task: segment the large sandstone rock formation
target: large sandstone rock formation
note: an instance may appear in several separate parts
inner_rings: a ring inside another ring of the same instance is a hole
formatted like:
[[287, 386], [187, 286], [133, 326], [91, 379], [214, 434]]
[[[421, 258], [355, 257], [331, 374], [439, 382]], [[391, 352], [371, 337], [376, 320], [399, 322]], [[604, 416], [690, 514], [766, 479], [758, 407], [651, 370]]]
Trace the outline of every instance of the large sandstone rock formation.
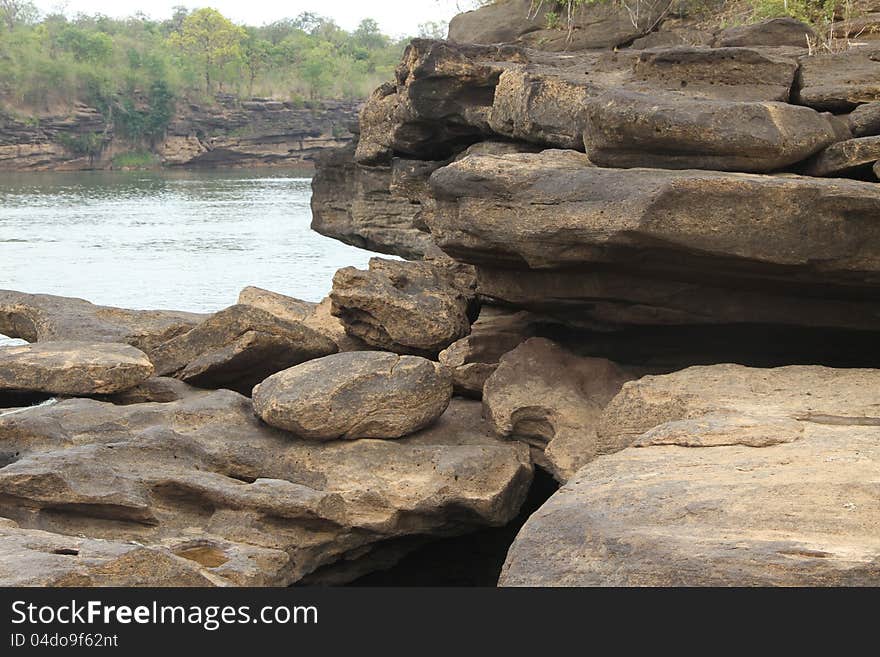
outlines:
[[449, 374], [438, 364], [416, 356], [400, 356], [391, 353], [362, 351], [332, 355], [308, 362], [271, 376], [254, 389], [254, 405], [256, 413], [268, 424], [291, 432], [300, 437], [315, 440], [374, 438], [400, 438], [432, 424], [448, 407], [452, 394], [452, 382]]
[[500, 584], [511, 586], [658, 585], [766, 586], [877, 585], [880, 581], [880, 513], [876, 503], [880, 453], [880, 407], [873, 392], [880, 381], [880, 371], [793, 367], [765, 371], [721, 364], [629, 383], [605, 411], [600, 432], [619, 445], [637, 445], [588, 464], [529, 520], [510, 550]]
[[20, 528], [7, 524], [0, 532], [1, 584], [186, 584], [289, 585], [322, 567], [343, 560], [369, 560], [371, 551], [408, 537], [453, 535], [508, 522], [515, 516], [531, 482], [532, 468], [525, 445], [493, 439], [480, 418], [480, 403], [456, 401], [434, 426], [401, 440], [305, 441], [260, 423], [249, 400], [231, 391], [197, 392], [178, 402], [121, 406], [81, 398], [0, 416], [2, 467], [0, 471], [0, 510]]

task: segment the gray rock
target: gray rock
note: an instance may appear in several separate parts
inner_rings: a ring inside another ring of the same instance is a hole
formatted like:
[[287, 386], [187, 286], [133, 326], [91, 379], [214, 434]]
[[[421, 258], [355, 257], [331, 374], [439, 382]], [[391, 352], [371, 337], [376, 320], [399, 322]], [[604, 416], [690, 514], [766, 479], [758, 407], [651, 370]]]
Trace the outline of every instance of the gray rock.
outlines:
[[863, 137], [880, 135], [880, 101], [876, 102], [871, 102], [860, 105], [848, 116], [849, 123], [854, 137]]
[[302, 438], [317, 440], [376, 438], [394, 439], [403, 437], [432, 424], [446, 409], [453, 393], [450, 374], [438, 364], [419, 357], [365, 351], [332, 355], [294, 367], [269, 377], [254, 390], [254, 410], [269, 425], [289, 431]]
[[130, 344], [151, 356], [153, 349], [163, 342], [188, 331], [204, 319], [204, 315], [172, 311], [151, 311], [131, 310], [95, 305], [82, 299], [0, 290], [0, 334], [24, 339], [29, 342], [50, 341], [106, 342]]
[[833, 54], [818, 54], [801, 59], [797, 97], [799, 103], [824, 111], [844, 112], [851, 110], [860, 104], [880, 100], [880, 47], [876, 45], [849, 49]]
[[806, 48], [811, 41], [815, 43], [816, 36], [813, 30], [806, 24], [796, 19], [788, 17], [782, 17], [747, 25], [734, 26], [721, 31], [716, 37], [715, 45], [722, 47], [739, 46], [768, 46], [773, 47], [788, 46]]

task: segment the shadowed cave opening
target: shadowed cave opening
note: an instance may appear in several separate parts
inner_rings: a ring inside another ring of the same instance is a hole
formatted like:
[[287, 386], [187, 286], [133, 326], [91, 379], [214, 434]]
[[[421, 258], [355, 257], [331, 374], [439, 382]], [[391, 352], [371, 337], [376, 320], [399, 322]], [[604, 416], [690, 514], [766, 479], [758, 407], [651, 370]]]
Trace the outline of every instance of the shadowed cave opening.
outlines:
[[542, 506], [559, 487], [558, 482], [543, 469], [536, 467], [534, 479], [527, 497], [516, 518], [503, 527], [484, 529], [467, 535], [442, 539], [430, 542], [406, 556], [390, 568], [365, 575], [351, 582], [349, 586], [377, 587], [388, 586], [432, 586], [495, 587], [509, 549], [519, 531], [529, 517]]

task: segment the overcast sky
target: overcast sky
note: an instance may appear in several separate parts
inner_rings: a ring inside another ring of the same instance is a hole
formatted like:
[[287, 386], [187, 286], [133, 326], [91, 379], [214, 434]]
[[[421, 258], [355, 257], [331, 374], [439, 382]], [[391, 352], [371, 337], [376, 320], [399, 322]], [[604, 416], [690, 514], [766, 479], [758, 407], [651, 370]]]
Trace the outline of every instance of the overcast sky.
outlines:
[[446, 22], [460, 10], [468, 9], [474, 6], [474, 0], [204, 0], [200, 1], [186, 0], [38, 0], [34, 3], [43, 11], [62, 9], [69, 17], [78, 13], [99, 13], [115, 17], [128, 16], [140, 11], [154, 18], [169, 18], [175, 5], [181, 5], [194, 8], [210, 6], [239, 23], [259, 25], [287, 17], [294, 17], [303, 12], [310, 11], [332, 18], [345, 29], [353, 29], [364, 18], [375, 18], [385, 33], [392, 35], [415, 35], [419, 24], [431, 21]]

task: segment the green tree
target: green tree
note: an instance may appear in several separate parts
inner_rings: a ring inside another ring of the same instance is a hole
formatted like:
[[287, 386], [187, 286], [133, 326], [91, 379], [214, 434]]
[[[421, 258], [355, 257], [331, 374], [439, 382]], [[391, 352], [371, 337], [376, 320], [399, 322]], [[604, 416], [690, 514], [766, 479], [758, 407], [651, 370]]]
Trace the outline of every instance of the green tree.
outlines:
[[241, 56], [241, 44], [247, 35], [243, 28], [236, 25], [215, 9], [203, 8], [188, 15], [184, 20], [180, 31], [173, 32], [169, 38], [171, 45], [194, 59], [202, 70], [206, 93], [211, 94], [212, 73]]
[[255, 32], [251, 31], [248, 34], [243, 44], [243, 58], [248, 77], [248, 94], [253, 96], [253, 90], [254, 84], [259, 75], [266, 69], [270, 61], [272, 54], [272, 44], [268, 41], [259, 38]]
[[27, 0], [0, 0], [0, 17], [7, 29], [11, 31], [20, 25], [35, 22], [40, 13], [33, 3]]

